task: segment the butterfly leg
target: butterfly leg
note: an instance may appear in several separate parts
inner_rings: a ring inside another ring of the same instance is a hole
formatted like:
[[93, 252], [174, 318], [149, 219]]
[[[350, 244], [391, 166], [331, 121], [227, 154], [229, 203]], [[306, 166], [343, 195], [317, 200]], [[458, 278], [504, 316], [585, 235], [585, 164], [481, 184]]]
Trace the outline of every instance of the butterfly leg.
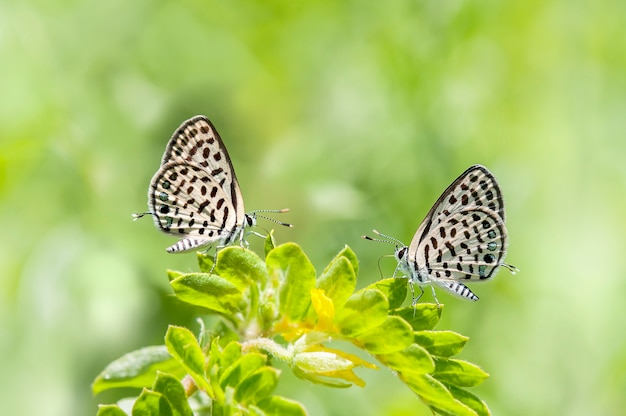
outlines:
[[[399, 262], [398, 264], [394, 270], [394, 272], [392, 276], [393, 277], [395, 278], [399, 270], [402, 270], [401, 264]], [[379, 262], [378, 262], [380, 273], [381, 271], [381, 276], [383, 276], [382, 267], [381, 269], [380, 263], [380, 259], [383, 259], [381, 258], [383, 257], [379, 258]], [[406, 277], [405, 275], [404, 277]]]
[[248, 231], [247, 235], [254, 235], [261, 238], [265, 239], [267, 236], [258, 232], [257, 232], [253, 230], [249, 230], [251, 231]]
[[[217, 262], [217, 258], [219, 250], [219, 249], [225, 247], [223, 246], [216, 246], [215, 252], [214, 254], [213, 263], [210, 270], [209, 269], [209, 274], [213, 274], [212, 273], [216, 266]], [[208, 252], [208, 249], [207, 250]]]
[[413, 317], [415, 317], [416, 312], [416, 308], [415, 307], [420, 298], [423, 296], [424, 292], [423, 288], [420, 286], [418, 286], [421, 292], [419, 296], [416, 299], [415, 295], [414, 284], [409, 280], [410, 285], [412, 294]]
[[414, 291], [415, 284], [410, 281], [409, 282], [411, 287], [412, 295], [412, 306], [415, 307], [415, 306], [421, 298], [423, 296], [424, 292], [423, 288], [419, 285], [418, 286], [421, 292], [419, 296], [415, 297], [415, 289]]
[[437, 297], [436, 296], [435, 290], [433, 285], [431, 283], [431, 288], [434, 300], [439, 308], [440, 304]]

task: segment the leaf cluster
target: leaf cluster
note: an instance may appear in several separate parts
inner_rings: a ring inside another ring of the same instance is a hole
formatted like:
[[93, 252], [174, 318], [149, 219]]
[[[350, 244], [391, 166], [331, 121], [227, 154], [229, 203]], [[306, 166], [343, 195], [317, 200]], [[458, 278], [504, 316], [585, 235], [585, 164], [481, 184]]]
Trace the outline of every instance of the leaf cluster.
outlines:
[[[133, 415], [303, 415], [307, 413], [300, 403], [273, 394], [281, 372], [271, 364], [275, 360], [282, 361], [301, 379], [331, 387], [365, 386], [365, 382], [353, 371], [359, 367], [375, 369], [376, 365], [328, 344], [331, 340], [348, 342], [367, 352], [381, 365], [389, 368], [434, 412], [444, 415], [489, 415], [487, 404], [465, 389], [480, 384], [488, 375], [476, 365], [452, 357], [460, 353], [468, 339], [454, 332], [433, 330], [441, 316], [442, 306], [431, 304], [402, 307], [407, 295], [406, 279], [386, 278], [355, 292], [359, 261], [353, 251], [347, 246], [339, 252], [319, 275], [300, 247], [292, 242], [275, 247], [271, 234], [266, 240], [264, 261], [251, 251], [240, 247], [229, 247], [219, 251], [215, 266], [211, 256], [198, 253], [200, 273], [168, 272], [171, 286], [179, 300], [223, 318], [209, 331], [203, 328], [198, 337], [186, 328], [170, 326], [165, 337], [165, 345], [149, 347], [128, 354], [110, 364], [94, 381], [93, 393], [120, 387], [144, 388], [139, 397], [128, 402], [127, 411]], [[116, 405], [101, 406], [98, 415], [126, 415], [121, 402]]]

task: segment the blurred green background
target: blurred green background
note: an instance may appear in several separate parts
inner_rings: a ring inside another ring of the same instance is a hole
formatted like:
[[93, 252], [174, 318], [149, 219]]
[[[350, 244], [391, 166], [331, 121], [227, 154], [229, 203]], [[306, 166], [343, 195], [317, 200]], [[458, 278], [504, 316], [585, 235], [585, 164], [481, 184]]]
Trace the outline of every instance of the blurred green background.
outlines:
[[[359, 239], [374, 227], [408, 243], [431, 204], [454, 178], [474, 162], [487, 165], [498, 178], [506, 199], [510, 245], [507, 261], [522, 269], [515, 277], [503, 269], [491, 284], [471, 286], [482, 299], [474, 304], [439, 294], [446, 306], [439, 329], [452, 329], [472, 338], [460, 358], [480, 364], [492, 377], [472, 391], [487, 402], [495, 415], [621, 415], [626, 407], [626, 262], [624, 236], [626, 229], [626, 2], [521, 1], [499, 2], [436, 1], [340, 2], [236, 1], [6, 1], [0, 3], [0, 213], [4, 219], [0, 251], [1, 402], [3, 415], [87, 415], [96, 413], [96, 403], [116, 401], [116, 393], [91, 398], [90, 382], [107, 363], [130, 350], [161, 343], [168, 323], [192, 324], [193, 313], [170, 299], [165, 269], [196, 270], [195, 255], [169, 255], [163, 250], [176, 240], [158, 232], [149, 218], [133, 224], [130, 213], [146, 210], [148, 184], [171, 134], [184, 119], [205, 113], [215, 124], [230, 151], [248, 209], [292, 208], [278, 218], [296, 224], [292, 230], [261, 221], [266, 228], [276, 227], [278, 240], [300, 243], [319, 271], [347, 243], [361, 259], [360, 288], [380, 277], [377, 260], [394, 248]], [[368, 383], [364, 389], [332, 390], [297, 380], [285, 370], [278, 393], [303, 401], [311, 415], [426, 415], [431, 413], [394, 375], [385, 370], [358, 372]], [[393, 273], [393, 259], [381, 261], [386, 275]]]

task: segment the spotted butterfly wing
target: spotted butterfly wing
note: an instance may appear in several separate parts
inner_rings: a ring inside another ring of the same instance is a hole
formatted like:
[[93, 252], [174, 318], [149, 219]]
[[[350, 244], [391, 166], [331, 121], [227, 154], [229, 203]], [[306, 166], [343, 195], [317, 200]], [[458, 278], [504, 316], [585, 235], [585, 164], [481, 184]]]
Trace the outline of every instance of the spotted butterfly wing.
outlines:
[[205, 170], [194, 165], [178, 163], [165, 164], [155, 175], [150, 185], [149, 204], [156, 226], [167, 234], [185, 237], [167, 249], [168, 252], [183, 252], [192, 250], [218, 242], [222, 245], [226, 245], [233, 241], [236, 236], [241, 225], [238, 221], [237, 213], [229, 197], [224, 190]]
[[244, 211], [242, 195], [227, 150], [214, 127], [205, 116], [196, 116], [182, 123], [169, 141], [162, 159], [161, 166], [152, 179], [149, 189], [149, 207], [156, 226], [164, 232], [183, 237], [177, 243], [167, 248], [168, 252], [185, 252], [216, 243], [227, 245], [237, 238], [242, 238], [241, 233], [249, 220]]
[[432, 282], [453, 294], [471, 300], [478, 300], [477, 296], [460, 281], [465, 280], [475, 280], [484, 281], [494, 276], [497, 270], [503, 263], [507, 247], [507, 235], [504, 223], [504, 204], [500, 189], [494, 176], [483, 166], [474, 165], [458, 177], [444, 192], [433, 206], [418, 229], [408, 249], [408, 267], [413, 269], [410, 274], [417, 284]]
[[176, 130], [169, 141], [161, 161], [162, 167], [171, 161], [197, 166], [207, 171], [215, 182], [219, 184], [229, 196], [238, 215], [237, 219], [239, 223], [243, 222], [244, 211], [242, 195], [230, 157], [224, 144], [216, 129], [206, 116], [198, 115], [182, 123], [180, 127]]
[[493, 174], [485, 167], [481, 165], [473, 165], [460, 175], [442, 194], [433, 205], [422, 222], [412, 241], [412, 245], [418, 237], [420, 242], [429, 230], [433, 222], [437, 223], [444, 217], [448, 216], [452, 213], [468, 207], [481, 206], [496, 212], [504, 223], [505, 219], [504, 202], [500, 188]]

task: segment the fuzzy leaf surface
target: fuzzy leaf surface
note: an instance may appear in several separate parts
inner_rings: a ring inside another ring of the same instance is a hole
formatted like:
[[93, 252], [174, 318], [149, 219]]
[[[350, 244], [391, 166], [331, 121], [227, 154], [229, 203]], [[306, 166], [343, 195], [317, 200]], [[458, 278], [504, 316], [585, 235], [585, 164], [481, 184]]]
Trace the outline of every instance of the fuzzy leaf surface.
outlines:
[[178, 363], [168, 352], [165, 346], [150, 346], [128, 353], [109, 364], [96, 378], [92, 386], [93, 395], [109, 389], [126, 387], [135, 388], [149, 387], [152, 386], [158, 371], [173, 373], [178, 376], [182, 376], [184, 372]]
[[428, 350], [430, 354], [442, 357], [448, 357], [456, 355], [462, 351], [469, 338], [452, 331], [435, 331], [425, 330], [415, 332], [415, 342]]
[[445, 383], [459, 387], [472, 387], [481, 384], [489, 375], [479, 367], [466, 361], [460, 360], [437, 357], [435, 360], [435, 371], [432, 376]]
[[212, 395], [212, 390], [206, 380], [204, 369], [205, 363], [205, 359], [201, 349], [194, 335], [188, 329], [171, 325], [168, 329], [166, 334], [165, 341], [169, 352], [186, 370], [193, 378], [196, 384], [210, 395]]
[[170, 283], [177, 297], [181, 300], [187, 303], [198, 306], [220, 313], [228, 315], [233, 314], [244, 308], [242, 292], [232, 283], [221, 277], [216, 275], [203, 273], [190, 273], [181, 276], [175, 279]]
[[157, 393], [159, 393], [166, 398], [172, 410], [174, 416], [193, 416], [193, 412], [187, 400], [184, 388], [178, 379], [168, 374], [163, 373], [159, 373], [156, 379], [152, 390]]
[[277, 247], [268, 254], [266, 261], [267, 269], [270, 276], [278, 283], [280, 303], [279, 308], [281, 316], [291, 321], [299, 321], [306, 316], [310, 305], [310, 290], [315, 287], [316, 273], [314, 268], [310, 261], [298, 245], [291, 243], [287, 243]]
[[340, 329], [342, 334], [348, 337], [353, 337], [368, 331], [383, 323], [387, 318], [388, 304], [387, 299], [381, 291], [376, 289], [363, 289], [350, 296], [343, 308], [337, 312], [335, 321]]
[[327, 267], [317, 281], [317, 288], [324, 290], [326, 296], [332, 300], [336, 310], [341, 309], [354, 291], [356, 286], [356, 275], [352, 263], [345, 257], [341, 256], [334, 259]]

